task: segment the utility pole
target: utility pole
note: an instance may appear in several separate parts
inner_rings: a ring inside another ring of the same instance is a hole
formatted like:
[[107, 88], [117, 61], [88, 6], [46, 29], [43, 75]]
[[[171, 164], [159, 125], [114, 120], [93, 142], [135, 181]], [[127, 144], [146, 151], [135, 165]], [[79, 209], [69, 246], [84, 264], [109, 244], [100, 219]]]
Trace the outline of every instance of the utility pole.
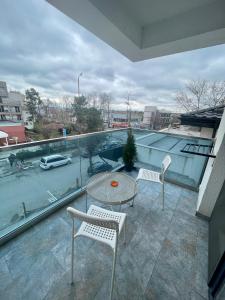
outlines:
[[130, 104], [130, 94], [128, 93], [126, 104], [127, 104], [127, 115], [128, 127], [130, 127], [130, 120], [131, 122], [130, 118], [131, 119]]
[[80, 82], [79, 81], [80, 77], [84, 74], [81, 72], [78, 77], [77, 83], [78, 85], [78, 98], [80, 95]]
[[110, 100], [108, 97], [107, 102], [107, 106], [108, 120], [108, 128], [110, 128]]

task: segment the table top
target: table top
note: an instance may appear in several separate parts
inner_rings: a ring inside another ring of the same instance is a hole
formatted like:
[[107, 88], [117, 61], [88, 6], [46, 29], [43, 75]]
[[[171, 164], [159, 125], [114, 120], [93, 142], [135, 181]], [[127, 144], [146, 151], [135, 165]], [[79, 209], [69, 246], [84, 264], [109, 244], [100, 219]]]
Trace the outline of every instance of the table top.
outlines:
[[[86, 192], [92, 197], [96, 200], [105, 203], [112, 205], [123, 204], [133, 199], [137, 192], [137, 188], [136, 181], [131, 177], [125, 174], [118, 172], [105, 172], [97, 174], [91, 177], [87, 185]], [[115, 187], [111, 186], [111, 181], [117, 181], [119, 186]]]

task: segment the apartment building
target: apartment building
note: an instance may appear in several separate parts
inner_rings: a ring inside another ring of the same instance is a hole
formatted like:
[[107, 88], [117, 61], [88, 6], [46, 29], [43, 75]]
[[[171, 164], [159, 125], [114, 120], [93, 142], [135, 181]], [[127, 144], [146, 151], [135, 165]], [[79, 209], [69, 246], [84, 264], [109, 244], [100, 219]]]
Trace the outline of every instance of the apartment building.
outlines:
[[143, 123], [143, 127], [145, 127], [149, 129], [155, 129], [155, 124], [157, 116], [157, 111], [158, 111], [156, 106], [145, 106], [144, 110]]
[[15, 91], [12, 91], [8, 92], [6, 82], [0, 81], [0, 120], [21, 121], [22, 119], [22, 104], [25, 98], [25, 96], [19, 92]]
[[133, 126], [140, 125], [141, 121], [142, 123], [143, 116], [143, 112], [139, 111], [115, 110], [113, 110], [108, 113], [107, 111], [105, 112], [103, 112], [103, 119], [105, 123], [109, 123], [111, 127], [127, 127], [129, 122]]
[[155, 106], [145, 106], [144, 113], [143, 123], [143, 127], [150, 129], [158, 130], [169, 127], [172, 123], [178, 120], [178, 118], [179, 114], [171, 112], [164, 110], [157, 110], [159, 109]]

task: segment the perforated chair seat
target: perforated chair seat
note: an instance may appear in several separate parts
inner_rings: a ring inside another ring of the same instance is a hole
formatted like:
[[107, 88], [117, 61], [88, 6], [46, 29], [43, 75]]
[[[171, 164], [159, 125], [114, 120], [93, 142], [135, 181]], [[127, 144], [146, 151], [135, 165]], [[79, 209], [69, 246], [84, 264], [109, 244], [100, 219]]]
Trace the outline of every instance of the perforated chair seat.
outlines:
[[[92, 239], [99, 241], [108, 245], [112, 248], [113, 252], [113, 260], [112, 273], [110, 293], [110, 299], [112, 300], [113, 292], [114, 280], [116, 260], [118, 243], [118, 238], [123, 227], [124, 229], [124, 242], [125, 240], [125, 226], [126, 214], [118, 212], [111, 211], [92, 205], [89, 208], [87, 213], [84, 213], [71, 207], [68, 207], [67, 210], [72, 219], [72, 240], [71, 263], [71, 283], [74, 283], [73, 272], [74, 274], [74, 241], [77, 237], [81, 236], [85, 236]], [[77, 232], [75, 234], [75, 224], [74, 219], [78, 219], [82, 222]]]
[[151, 181], [155, 182], [162, 183], [160, 179], [161, 174], [158, 172], [153, 171], [141, 168], [139, 171], [138, 175], [136, 180], [138, 181], [139, 180], [144, 180]]
[[161, 173], [141, 168], [136, 179], [137, 183], [139, 180], [143, 180], [160, 183], [162, 187], [161, 193], [162, 197], [162, 208], [164, 211], [164, 177], [165, 173], [169, 167], [171, 163], [171, 157], [168, 155], [167, 154], [162, 162], [162, 164]]
[[[91, 223], [82, 222], [82, 223], [75, 236], [75, 237], [80, 236], [85, 236], [90, 238], [104, 243], [107, 244], [114, 249], [115, 249], [116, 239], [116, 231], [112, 229], [107, 228], [94, 225], [90, 224]], [[107, 210], [97, 206], [93, 205], [91, 205], [88, 210], [87, 215], [97, 217], [102, 219], [113, 220], [118, 222], [119, 224], [119, 233], [120, 233], [123, 227], [125, 221], [126, 215], [125, 213], [121, 213]]]

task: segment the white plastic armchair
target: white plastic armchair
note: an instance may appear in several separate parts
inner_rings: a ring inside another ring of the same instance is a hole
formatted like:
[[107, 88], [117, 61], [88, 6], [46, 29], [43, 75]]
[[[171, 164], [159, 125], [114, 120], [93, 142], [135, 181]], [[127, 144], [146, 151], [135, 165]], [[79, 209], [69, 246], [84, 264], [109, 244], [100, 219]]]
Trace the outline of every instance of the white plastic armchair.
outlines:
[[[108, 245], [113, 249], [113, 262], [111, 283], [110, 298], [112, 300], [114, 280], [116, 259], [117, 252], [118, 238], [124, 225], [124, 242], [125, 240], [125, 228], [126, 214], [107, 210], [94, 205], [89, 206], [88, 213], [84, 213], [71, 207], [67, 207], [67, 211], [72, 218], [72, 237], [71, 272], [71, 285], [74, 281], [74, 239], [80, 236], [85, 236], [95, 240], [99, 241]], [[76, 233], [75, 231], [74, 218], [82, 221], [81, 225]]]
[[157, 182], [161, 184], [162, 186], [161, 194], [162, 196], [162, 208], [164, 211], [164, 179], [165, 173], [168, 169], [171, 163], [171, 157], [168, 155], [166, 155], [162, 163], [161, 172], [157, 172], [141, 168], [136, 179], [137, 183], [140, 180], [144, 180], [148, 181]]

